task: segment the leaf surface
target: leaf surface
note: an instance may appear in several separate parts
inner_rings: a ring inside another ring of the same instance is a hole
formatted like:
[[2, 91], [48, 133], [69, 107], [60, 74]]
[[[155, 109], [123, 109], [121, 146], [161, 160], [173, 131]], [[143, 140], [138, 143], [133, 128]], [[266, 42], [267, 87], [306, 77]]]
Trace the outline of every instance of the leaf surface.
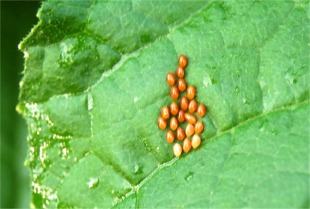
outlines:
[[[227, 208], [250, 207], [266, 208], [275, 207], [309, 207], [309, 35], [309, 3], [305, 1], [233, 1], [215, 2], [198, 1], [194, 3], [183, 1], [130, 2], [80, 1], [49, 1], [43, 3], [38, 15], [40, 21], [20, 46], [25, 54], [25, 71], [21, 86], [19, 110], [26, 118], [29, 128], [29, 152], [27, 162], [32, 172], [32, 203], [34, 207], [114, 207], [118, 208], [179, 207], [222, 207]], [[205, 129], [202, 135], [203, 141], [201, 148], [179, 158], [173, 158], [172, 146], [165, 141], [165, 133], [157, 128], [157, 119], [161, 106], [170, 104], [169, 87], [165, 82], [166, 72], [176, 69], [178, 56], [182, 53], [188, 56], [189, 62], [186, 72], [186, 80], [197, 87], [197, 100], [207, 106], [208, 112], [204, 119]]]

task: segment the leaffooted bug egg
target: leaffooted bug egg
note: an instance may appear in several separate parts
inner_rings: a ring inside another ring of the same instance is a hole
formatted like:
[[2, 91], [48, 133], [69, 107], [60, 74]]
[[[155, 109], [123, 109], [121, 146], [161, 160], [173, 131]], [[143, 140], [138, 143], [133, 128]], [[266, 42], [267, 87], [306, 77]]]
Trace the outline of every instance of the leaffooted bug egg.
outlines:
[[183, 79], [179, 79], [178, 82], [178, 88], [180, 92], [181, 92], [185, 91], [186, 87], [186, 81]]
[[182, 141], [185, 137], [185, 131], [180, 127], [177, 128], [177, 133], [176, 133], [178, 140]]
[[169, 118], [170, 116], [170, 112], [168, 107], [167, 106], [163, 106], [165, 107], [162, 107], [161, 111], [161, 115], [165, 120]]
[[178, 122], [176, 118], [174, 117], [173, 116], [170, 120], [170, 127], [174, 132], [178, 127]]
[[194, 86], [190, 85], [187, 87], [187, 88], [186, 92], [188, 99], [192, 100], [195, 96], [196, 94], [196, 90]]
[[197, 113], [199, 117], [203, 117], [206, 113], [206, 108], [203, 104], [199, 104], [197, 109]]
[[167, 124], [166, 120], [161, 116], [159, 116], [158, 121], [158, 125], [160, 129], [164, 130], [166, 128]]
[[190, 113], [185, 113], [185, 119], [188, 123], [195, 124], [196, 122], [196, 118], [194, 114]]
[[173, 152], [176, 157], [179, 157], [182, 153], [182, 148], [180, 144], [179, 143], [175, 143], [177, 144], [174, 144], [173, 148]]
[[179, 108], [177, 103], [176, 102], [172, 102], [170, 106], [170, 111], [172, 115], [177, 115], [179, 111]]
[[186, 154], [187, 153], [191, 150], [192, 146], [192, 145], [191, 141], [187, 138], [185, 138], [185, 140], [183, 142], [183, 150]]
[[189, 102], [189, 106], [188, 109], [190, 113], [192, 113], [196, 111], [197, 109], [197, 103], [194, 99]]
[[180, 103], [180, 107], [185, 111], [186, 111], [189, 105], [189, 102], [187, 98], [183, 96], [182, 98], [181, 96]]
[[179, 61], [179, 66], [183, 67], [183, 68], [187, 66], [188, 61], [186, 56], [182, 54], [179, 56], [179, 58], [178, 63]]
[[179, 91], [177, 87], [176, 86], [172, 86], [170, 90], [170, 95], [172, 99], [176, 100], [179, 96]]
[[201, 121], [197, 121], [195, 124], [195, 132], [196, 134], [200, 134], [204, 129], [204, 126], [202, 122]]
[[179, 109], [178, 118], [179, 123], [183, 123], [185, 120], [185, 114], [184, 110], [181, 109], [180, 111]]
[[172, 142], [176, 139], [175, 138], [174, 134], [172, 130], [168, 130], [166, 134], [166, 138], [167, 142], [171, 144], [172, 143], [174, 143]]
[[175, 84], [176, 80], [176, 78], [174, 74], [170, 72], [168, 72], [166, 78], [167, 83], [171, 86], [173, 86]]
[[201, 139], [199, 135], [195, 134], [192, 138], [192, 147], [195, 149], [199, 147], [201, 143]]
[[183, 78], [185, 74], [184, 68], [180, 66], [179, 65], [176, 69], [176, 74], [178, 78]]
[[186, 127], [185, 132], [187, 137], [192, 136], [194, 134], [195, 130], [194, 126], [190, 123], [188, 123]]

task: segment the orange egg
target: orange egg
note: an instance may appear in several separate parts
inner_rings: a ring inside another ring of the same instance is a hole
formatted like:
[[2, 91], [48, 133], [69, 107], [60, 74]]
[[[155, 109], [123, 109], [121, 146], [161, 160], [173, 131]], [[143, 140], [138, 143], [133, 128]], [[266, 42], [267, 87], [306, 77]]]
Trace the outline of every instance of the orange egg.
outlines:
[[171, 144], [172, 143], [174, 143], [172, 142], [176, 139], [175, 138], [174, 134], [172, 130], [168, 130], [166, 134], [166, 138], [167, 142]]
[[179, 108], [177, 103], [176, 102], [172, 102], [170, 106], [170, 111], [172, 115], [177, 115], [179, 111]]
[[162, 107], [161, 111], [161, 115], [164, 119], [168, 119], [170, 116], [169, 108], [167, 106], [163, 106], [165, 107]]
[[179, 157], [182, 153], [182, 148], [180, 144], [179, 143], [175, 143], [177, 144], [174, 144], [173, 148], [173, 152], [176, 157]]
[[166, 78], [167, 83], [171, 86], [173, 86], [175, 84], [176, 80], [176, 78], [174, 74], [170, 72], [168, 72]]
[[176, 86], [172, 86], [170, 90], [170, 94], [171, 98], [173, 98], [175, 101], [179, 96], [179, 91], [177, 87]]
[[185, 114], [184, 110], [181, 109], [180, 111], [179, 109], [178, 118], [179, 123], [183, 123], [185, 120]]
[[190, 113], [192, 113], [196, 111], [197, 109], [197, 102], [195, 100], [191, 100], [189, 103], [189, 105], [188, 109]]
[[178, 140], [182, 141], [185, 137], [185, 131], [180, 127], [178, 127], [177, 130], [176, 134], [178, 139]]
[[179, 61], [179, 66], [183, 67], [183, 68], [187, 66], [188, 61], [186, 56], [182, 54], [179, 56], [179, 58], [178, 63]]
[[176, 118], [174, 117], [173, 116], [170, 120], [170, 127], [173, 131], [177, 129], [178, 127], [178, 122]]
[[189, 102], [187, 98], [183, 96], [182, 98], [181, 96], [180, 103], [180, 107], [185, 111], [186, 111], [189, 105]]
[[189, 86], [188, 87], [186, 91], [186, 92], [188, 99], [192, 100], [195, 96], [196, 94], [196, 90], [194, 86], [191, 85]]
[[199, 135], [195, 134], [192, 138], [192, 147], [195, 149], [199, 147], [201, 143], [201, 139]]
[[202, 122], [201, 121], [197, 121], [195, 124], [195, 132], [196, 134], [200, 134], [204, 129], [204, 126]]
[[195, 130], [194, 126], [192, 124], [188, 123], [186, 127], [185, 132], [187, 137], [192, 136], [194, 134]]
[[184, 152], [188, 153], [190, 151], [192, 147], [192, 145], [191, 141], [187, 138], [186, 137], [183, 143], [183, 148]]
[[199, 117], [203, 117], [206, 113], [206, 108], [203, 104], [199, 104], [197, 109], [197, 113]]
[[179, 65], [176, 69], [176, 73], [177, 77], [182, 78], [184, 77], [185, 73], [184, 68], [180, 66]]
[[193, 124], [197, 123], [196, 122], [196, 118], [194, 114], [190, 113], [185, 113], [185, 120], [190, 123]]
[[186, 87], [186, 81], [183, 79], [179, 79], [178, 82], [178, 88], [180, 92], [181, 92], [185, 91]]
[[159, 116], [158, 121], [158, 125], [160, 129], [164, 130], [166, 128], [167, 124], [166, 120], [161, 116]]

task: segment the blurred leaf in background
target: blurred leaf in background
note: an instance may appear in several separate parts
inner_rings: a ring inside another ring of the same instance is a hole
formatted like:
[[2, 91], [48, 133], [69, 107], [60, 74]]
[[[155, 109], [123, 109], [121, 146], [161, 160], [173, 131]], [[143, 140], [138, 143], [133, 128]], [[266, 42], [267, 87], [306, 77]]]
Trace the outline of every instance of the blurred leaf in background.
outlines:
[[18, 45], [21, 39], [29, 33], [33, 25], [37, 23], [36, 13], [40, 5], [40, 1], [3, 1], [1, 4], [1, 187], [1, 208], [24, 208], [29, 207], [30, 201], [30, 192], [29, 169], [23, 165], [26, 157], [27, 143], [26, 139], [27, 133], [27, 128], [25, 122], [15, 110], [17, 104], [19, 87], [18, 83], [22, 76], [21, 73], [23, 69], [23, 55], [18, 49]]

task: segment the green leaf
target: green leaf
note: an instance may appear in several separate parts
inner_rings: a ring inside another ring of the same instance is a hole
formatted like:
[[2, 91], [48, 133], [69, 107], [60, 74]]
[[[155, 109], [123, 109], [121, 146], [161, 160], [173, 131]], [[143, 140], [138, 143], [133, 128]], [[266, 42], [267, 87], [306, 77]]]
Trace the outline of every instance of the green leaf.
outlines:
[[[25, 55], [25, 71], [21, 85], [19, 110], [27, 120], [30, 133], [28, 140], [29, 148], [27, 163], [32, 173], [32, 206], [37, 207], [61, 207], [104, 208], [113, 206], [117, 208], [182, 207], [224, 208], [255, 207], [260, 208], [309, 207], [309, 34], [309, 1], [197, 1], [193, 2], [179, 1], [124, 2], [88, 1], [49, 1], [43, 3], [38, 15], [40, 21], [20, 46]], [[178, 56], [183, 53], [190, 59], [186, 72], [186, 82], [197, 87], [197, 101], [206, 105], [208, 110], [207, 116], [203, 119], [205, 130], [202, 135], [203, 142], [200, 148], [178, 158], [173, 157], [172, 146], [165, 141], [165, 132], [158, 129], [157, 120], [161, 106], [170, 104], [169, 87], [165, 82], [166, 72], [176, 69]]]

